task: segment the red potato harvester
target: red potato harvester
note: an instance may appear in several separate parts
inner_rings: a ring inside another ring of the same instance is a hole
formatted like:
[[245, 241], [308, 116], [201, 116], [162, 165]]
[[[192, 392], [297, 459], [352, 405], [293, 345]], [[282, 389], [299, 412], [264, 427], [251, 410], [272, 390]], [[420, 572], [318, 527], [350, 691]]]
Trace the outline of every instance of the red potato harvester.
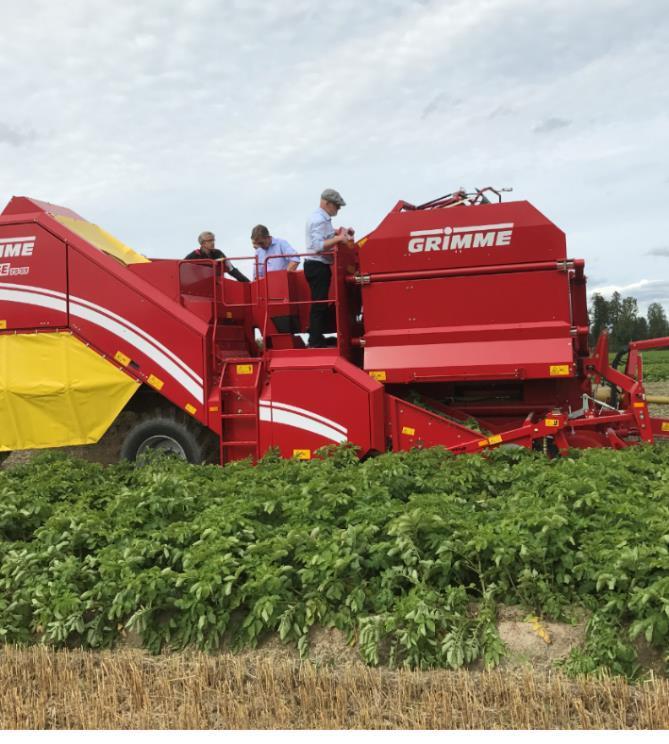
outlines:
[[[134, 459], [149, 448], [168, 450], [192, 462], [256, 459], [274, 447], [284, 456], [310, 459], [321, 446], [351, 441], [361, 455], [439, 445], [455, 453], [472, 453], [508, 444], [563, 454], [571, 447], [623, 447], [669, 437], [669, 420], [650, 417], [642, 379], [642, 349], [669, 346], [669, 337], [630, 344], [625, 372], [610, 366], [606, 335], [589, 349], [584, 261], [567, 259], [565, 234], [527, 201], [501, 203], [500, 193], [490, 188], [468, 194], [457, 192], [416, 207], [400, 200], [369, 236], [336, 248], [329, 302], [336, 347], [305, 348], [311, 295], [302, 272], [275, 271], [254, 282], [238, 283], [226, 277], [216, 261], [149, 260], [69, 209], [23, 197], [13, 197], [0, 216], [0, 454], [23, 449], [90, 444], [112, 438], [117, 456]], [[605, 383], [613, 390], [610, 404], [594, 397], [592, 386]]]

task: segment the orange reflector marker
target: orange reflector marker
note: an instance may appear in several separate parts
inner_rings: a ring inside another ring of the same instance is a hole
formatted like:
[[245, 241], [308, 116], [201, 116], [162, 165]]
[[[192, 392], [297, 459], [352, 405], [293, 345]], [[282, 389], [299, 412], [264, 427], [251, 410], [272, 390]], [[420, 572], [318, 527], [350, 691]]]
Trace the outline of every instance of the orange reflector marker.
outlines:
[[661, 431], [665, 432], [669, 432], [669, 422], [663, 422], [661, 426]]
[[550, 376], [567, 376], [570, 374], [569, 365], [551, 365], [549, 368], [549, 372]]
[[3, 330], [7, 328], [7, 321], [5, 320], [0, 320], [0, 330]]
[[303, 460], [311, 460], [311, 450], [307, 449], [294, 449], [292, 455], [294, 459]]
[[560, 423], [559, 419], [551, 418], [546, 418], [544, 421], [544, 425], [547, 427], [559, 427]]
[[633, 405], [634, 408], [644, 408], [646, 404], [643, 402], [634, 402]]
[[404, 426], [401, 433], [406, 435], [413, 436], [415, 435], [415, 428]]
[[218, 412], [219, 408], [218, 406], [209, 406], [209, 412]]
[[386, 380], [386, 372], [382, 370], [378, 370], [376, 371], [371, 371], [369, 372], [369, 376], [376, 380], [380, 382]]
[[120, 351], [117, 351], [114, 356], [114, 359], [119, 363], [124, 366], [128, 366], [131, 360], [128, 356], [124, 354]]
[[148, 384], [160, 391], [164, 385], [164, 382], [153, 374], [150, 374], [147, 379]]
[[484, 447], [488, 445], [489, 443], [487, 439], [486, 439], [478, 441], [478, 446], [480, 447]]
[[487, 440], [490, 445], [498, 444], [502, 442], [502, 436], [500, 435], [494, 435], [490, 437]]
[[237, 374], [242, 375], [247, 375], [253, 373], [253, 365], [249, 364], [236, 364], [236, 370]]
[[193, 416], [195, 415], [197, 410], [196, 407], [190, 404], [186, 404], [185, 409], [189, 414]]

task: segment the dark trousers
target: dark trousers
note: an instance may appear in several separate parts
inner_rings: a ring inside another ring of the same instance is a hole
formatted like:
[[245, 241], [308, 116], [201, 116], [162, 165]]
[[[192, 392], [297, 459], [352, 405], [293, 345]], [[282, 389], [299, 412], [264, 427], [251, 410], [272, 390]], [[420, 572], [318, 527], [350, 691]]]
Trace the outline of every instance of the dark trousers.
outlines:
[[312, 303], [310, 311], [309, 345], [322, 342], [327, 325], [329, 309], [328, 303], [322, 302], [316, 304], [316, 301], [328, 299], [332, 271], [330, 265], [318, 261], [304, 260], [304, 274], [310, 288]]

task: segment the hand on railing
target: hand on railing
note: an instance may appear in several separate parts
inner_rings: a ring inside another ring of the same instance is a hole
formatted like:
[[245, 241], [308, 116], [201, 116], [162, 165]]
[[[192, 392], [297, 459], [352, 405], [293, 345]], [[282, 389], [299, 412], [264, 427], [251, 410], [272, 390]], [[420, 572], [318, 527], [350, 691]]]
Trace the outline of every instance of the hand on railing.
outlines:
[[353, 228], [349, 227], [347, 228], [341, 227], [336, 230], [335, 236], [339, 238], [339, 243], [344, 243], [349, 241], [353, 241], [355, 237], [355, 232]]

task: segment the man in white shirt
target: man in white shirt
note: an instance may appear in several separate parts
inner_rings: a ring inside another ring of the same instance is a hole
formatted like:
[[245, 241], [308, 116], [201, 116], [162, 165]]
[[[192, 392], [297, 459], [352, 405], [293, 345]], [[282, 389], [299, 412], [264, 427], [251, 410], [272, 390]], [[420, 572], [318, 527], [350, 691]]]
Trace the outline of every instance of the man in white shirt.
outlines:
[[353, 231], [342, 228], [335, 230], [331, 220], [346, 203], [340, 194], [335, 189], [326, 189], [321, 193], [320, 206], [308, 218], [306, 226], [306, 252], [313, 254], [305, 257], [304, 268], [305, 277], [310, 287], [312, 303], [310, 311], [309, 347], [320, 348], [335, 344], [323, 336], [327, 326], [328, 304], [318, 300], [328, 300], [331, 277], [332, 252], [335, 245], [346, 242], [353, 238]]
[[257, 225], [253, 229], [251, 235], [252, 243], [256, 251], [257, 264], [254, 270], [254, 279], [264, 278], [266, 269], [268, 272], [282, 270], [295, 271], [300, 263], [300, 259], [293, 247], [285, 240], [271, 236], [267, 227], [263, 225]]

